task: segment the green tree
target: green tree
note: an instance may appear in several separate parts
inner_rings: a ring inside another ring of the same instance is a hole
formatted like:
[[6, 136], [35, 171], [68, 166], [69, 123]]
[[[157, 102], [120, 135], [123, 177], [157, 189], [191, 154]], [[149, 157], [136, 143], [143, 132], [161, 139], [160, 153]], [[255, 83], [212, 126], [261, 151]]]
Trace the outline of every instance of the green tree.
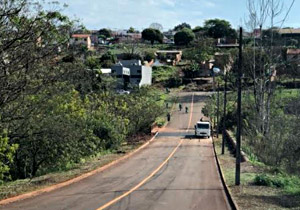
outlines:
[[152, 45], [153, 45], [156, 40], [157, 42], [162, 43], [163, 41], [163, 35], [159, 30], [151, 28], [146, 28], [148, 29], [144, 29], [142, 33], [142, 37], [145, 41], [146, 40], [150, 41]]
[[204, 28], [200, 26], [197, 26], [193, 29], [191, 30], [195, 33], [201, 32], [204, 32], [206, 30]]
[[2, 133], [0, 133], [0, 182], [9, 177], [8, 174], [10, 173], [8, 173], [10, 169], [9, 165], [13, 163], [13, 157], [18, 146], [17, 144], [10, 145], [9, 142], [6, 131]]
[[180, 31], [185, 28], [191, 29], [191, 26], [188, 24], [184, 22], [185, 23], [180, 24], [176, 26], [175, 26], [173, 30], [176, 31]]
[[100, 62], [101, 66], [105, 68], [109, 68], [117, 62], [117, 58], [116, 57], [112, 52], [108, 51], [100, 57]]
[[130, 27], [127, 32], [130, 33], [135, 33], [136, 32], [134, 28], [132, 27]]
[[237, 38], [237, 34], [235, 30], [231, 28], [231, 25], [228, 21], [219, 19], [209, 19], [211, 20], [206, 20], [204, 24], [204, 29], [206, 30], [206, 34], [210, 37], [215, 38], [222, 38], [226, 37], [231, 38]]
[[176, 45], [186, 45], [188, 44], [195, 39], [195, 35], [191, 29], [185, 28], [175, 34], [174, 39]]
[[98, 32], [98, 35], [101, 36], [106, 39], [111, 37], [112, 35], [112, 34], [111, 30], [104, 28], [102, 30], [101, 28]]

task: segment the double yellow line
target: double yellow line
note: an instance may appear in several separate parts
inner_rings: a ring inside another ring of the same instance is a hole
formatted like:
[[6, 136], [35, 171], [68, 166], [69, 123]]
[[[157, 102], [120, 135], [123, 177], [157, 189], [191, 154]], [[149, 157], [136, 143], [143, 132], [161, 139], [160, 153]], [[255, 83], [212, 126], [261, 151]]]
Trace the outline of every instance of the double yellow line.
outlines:
[[[112, 200], [100, 207], [95, 210], [102, 210], [112, 205], [130, 194], [135, 191], [148, 181], [151, 178], [168, 162], [175, 153], [177, 150], [181, 145], [183, 141], [182, 138], [181, 140], [176, 147], [164, 161], [148, 176], [138, 184], [132, 188], [128, 191]], [[189, 129], [192, 119], [193, 105], [194, 97], [194, 93], [192, 96], [191, 108], [189, 122], [188, 127], [186, 131], [187, 133], [189, 130]]]

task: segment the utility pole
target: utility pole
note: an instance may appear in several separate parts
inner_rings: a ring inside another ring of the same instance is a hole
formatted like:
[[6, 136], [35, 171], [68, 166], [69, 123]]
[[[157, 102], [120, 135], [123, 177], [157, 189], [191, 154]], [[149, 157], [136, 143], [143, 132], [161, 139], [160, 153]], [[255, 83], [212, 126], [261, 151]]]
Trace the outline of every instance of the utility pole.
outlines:
[[222, 137], [222, 154], [224, 154], [225, 141], [226, 135], [225, 137], [226, 133], [226, 114], [227, 98], [227, 73], [225, 69], [224, 70], [224, 79], [225, 83], [224, 88], [224, 99], [223, 116], [223, 120]]
[[241, 146], [241, 126], [242, 128], [241, 121], [241, 92], [242, 94], [241, 88], [242, 68], [242, 62], [243, 64], [242, 55], [242, 48], [243, 36], [243, 32], [242, 27], [240, 27], [239, 46], [239, 53], [238, 72], [238, 76], [237, 80], [238, 88], [238, 93], [237, 112], [237, 123], [236, 142], [236, 166], [235, 183], [236, 185], [240, 185], [240, 172], [241, 154], [241, 150], [240, 152]]

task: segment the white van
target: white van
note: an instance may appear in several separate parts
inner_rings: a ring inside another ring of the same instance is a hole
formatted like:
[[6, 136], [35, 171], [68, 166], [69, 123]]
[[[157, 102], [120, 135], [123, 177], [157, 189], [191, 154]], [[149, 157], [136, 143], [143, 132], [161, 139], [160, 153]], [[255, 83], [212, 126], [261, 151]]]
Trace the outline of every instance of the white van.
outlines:
[[204, 121], [198, 121], [196, 125], [195, 126], [195, 136], [199, 137], [203, 137], [205, 136], [209, 138], [211, 135], [210, 122]]

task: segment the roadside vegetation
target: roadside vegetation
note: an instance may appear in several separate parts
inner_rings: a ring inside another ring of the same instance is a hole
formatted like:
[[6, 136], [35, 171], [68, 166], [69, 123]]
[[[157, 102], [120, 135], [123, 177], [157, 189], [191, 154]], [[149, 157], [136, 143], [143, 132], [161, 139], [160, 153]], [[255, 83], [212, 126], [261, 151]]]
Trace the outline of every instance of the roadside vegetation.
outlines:
[[[1, 17], [7, 17], [0, 22], [2, 29], [0, 33], [1, 41], [0, 50], [1, 68], [0, 87], [0, 148], [1, 154], [0, 177], [1, 183], [21, 179], [34, 178], [48, 173], [67, 170], [89, 158], [104, 154], [108, 151], [114, 153], [122, 151], [122, 145], [134, 143], [135, 136], [149, 134], [153, 123], [158, 117], [165, 116], [166, 112], [165, 102], [168, 98], [163, 91], [152, 87], [133, 88], [130, 94], [122, 95], [116, 93], [116, 81], [104, 75], [98, 70], [100, 66], [106, 67], [115, 62], [115, 56], [109, 52], [99, 57], [95, 57], [81, 48], [76, 49], [67, 47], [69, 40], [69, 34], [78, 29], [78, 24], [56, 11], [46, 11], [37, 5], [33, 7], [28, 3], [21, 1], [5, 2], [5, 6], [1, 13]], [[30, 11], [32, 15], [28, 16], [26, 11]]]

